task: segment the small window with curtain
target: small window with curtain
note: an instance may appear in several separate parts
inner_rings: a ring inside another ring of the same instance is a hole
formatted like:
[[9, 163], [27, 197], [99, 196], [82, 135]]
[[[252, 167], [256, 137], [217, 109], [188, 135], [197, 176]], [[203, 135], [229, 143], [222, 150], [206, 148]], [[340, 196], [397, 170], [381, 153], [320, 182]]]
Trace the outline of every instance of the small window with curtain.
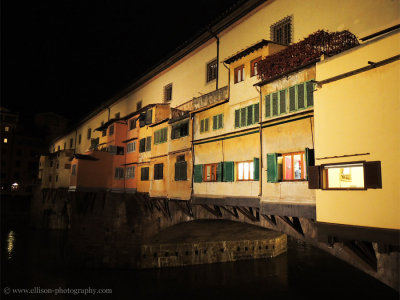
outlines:
[[254, 162], [252, 161], [246, 161], [244, 162], [238, 162], [236, 163], [237, 171], [237, 181], [247, 181], [254, 180]]
[[250, 62], [251, 71], [250, 72], [250, 76], [252, 77], [258, 75], [258, 71], [257, 66], [260, 61], [261, 61], [261, 57], [259, 57], [255, 59]]
[[234, 69], [234, 82], [235, 84], [240, 82], [244, 80], [244, 65], [242, 65]]
[[218, 163], [214, 163], [212, 164], [205, 164], [203, 167], [204, 172], [203, 177], [203, 181], [206, 182], [212, 182], [217, 181], [217, 173]]
[[129, 179], [133, 179], [135, 175], [135, 166], [130, 166], [132, 167], [127, 167], [126, 170], [126, 178]]

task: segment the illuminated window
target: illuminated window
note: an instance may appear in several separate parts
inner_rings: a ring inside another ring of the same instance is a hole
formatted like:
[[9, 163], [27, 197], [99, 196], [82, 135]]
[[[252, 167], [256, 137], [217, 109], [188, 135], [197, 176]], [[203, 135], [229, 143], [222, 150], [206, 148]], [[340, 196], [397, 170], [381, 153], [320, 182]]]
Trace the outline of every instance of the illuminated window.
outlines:
[[254, 180], [254, 165], [253, 161], [250, 161], [246, 162], [240, 162], [236, 163], [237, 167], [237, 180], [240, 181], [245, 181]]
[[283, 180], [299, 180], [306, 179], [306, 168], [305, 153], [303, 152], [298, 152], [300, 153], [295, 153], [283, 154], [282, 157], [282, 161], [283, 167], [282, 165], [283, 173]]
[[4, 128], [5, 132], [8, 132], [10, 128], [9, 126], [5, 126]]
[[364, 170], [363, 163], [357, 163], [355, 164], [351, 164], [335, 165], [325, 166], [323, 170], [324, 174], [324, 183], [326, 189], [364, 189]]
[[4, 143], [8, 143], [8, 139], [6, 138], [4, 138], [3, 141]]
[[244, 80], [244, 65], [242, 65], [234, 69], [234, 83], [236, 83], [240, 82]]
[[259, 57], [255, 59], [250, 62], [251, 71], [249, 72], [251, 72], [250, 76], [252, 77], [258, 75], [258, 73], [257, 66], [259, 62], [261, 59], [261, 57]]
[[212, 164], [205, 164], [203, 167], [204, 172], [203, 177], [203, 181], [208, 182], [212, 182], [217, 181], [217, 173], [218, 163], [214, 163]]

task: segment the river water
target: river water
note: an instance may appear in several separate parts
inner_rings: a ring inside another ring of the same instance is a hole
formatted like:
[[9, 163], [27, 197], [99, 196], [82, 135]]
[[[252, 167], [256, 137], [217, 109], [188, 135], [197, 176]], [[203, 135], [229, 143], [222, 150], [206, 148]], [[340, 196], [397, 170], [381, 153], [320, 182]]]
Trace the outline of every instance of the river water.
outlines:
[[[277, 257], [265, 260], [254, 260], [153, 270], [142, 270], [120, 269], [116, 270], [96, 269], [76, 269], [64, 263], [66, 236], [64, 232], [31, 230], [26, 222], [2, 222], [1, 235], [1, 285], [0, 298], [21, 299], [68, 299], [85, 298], [134, 299], [164, 299], [172, 297], [176, 299], [269, 299], [273, 297], [284, 299], [400, 299], [398, 293], [375, 279], [321, 250], [298, 240], [288, 237], [288, 252]], [[96, 288], [97, 295], [92, 294]]]

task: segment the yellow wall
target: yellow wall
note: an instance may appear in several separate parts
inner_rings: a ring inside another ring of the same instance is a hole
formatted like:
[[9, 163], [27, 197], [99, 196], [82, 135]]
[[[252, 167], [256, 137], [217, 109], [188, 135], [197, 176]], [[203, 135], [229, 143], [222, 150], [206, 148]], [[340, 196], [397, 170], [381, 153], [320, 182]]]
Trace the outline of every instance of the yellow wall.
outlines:
[[[262, 39], [270, 39], [270, 26], [280, 20], [289, 15], [293, 16], [293, 41], [297, 42], [318, 29], [326, 29], [332, 31], [347, 29], [360, 37], [393, 25], [399, 22], [400, 1], [396, 0], [358, 0], [352, 1], [342, 0], [338, 1], [324, 0], [293, 1], [289, 0], [277, 0], [266, 2], [219, 34], [220, 40], [220, 62], [230, 56]], [[136, 110], [136, 104], [142, 100], [142, 107], [152, 103], [163, 102], [163, 87], [172, 82], [173, 87], [171, 107], [175, 107], [195, 97], [213, 91], [215, 87], [215, 80], [208, 83], [206, 81], [206, 64], [216, 57], [216, 41], [213, 37], [201, 47], [187, 55], [179, 61], [150, 80], [121, 98], [110, 107], [110, 117], [113, 118], [118, 111], [122, 117]], [[98, 132], [93, 132], [94, 128], [100, 127], [101, 121], [108, 121], [108, 109], [104, 109], [97, 115], [86, 121], [77, 128], [82, 134], [82, 144], [77, 146], [77, 153], [84, 153], [90, 146], [90, 141], [86, 137], [88, 128], [92, 128], [92, 138], [102, 135]], [[228, 72], [220, 63], [219, 88], [228, 84]], [[75, 131], [55, 141], [55, 150], [59, 144], [63, 150], [64, 139], [69, 149], [69, 138], [75, 138]], [[255, 90], [252, 86], [248, 90], [250, 94], [243, 100], [250, 99]], [[153, 66], [153, 61], [148, 63]]]
[[[315, 137], [316, 158], [367, 153], [371, 154], [344, 158], [319, 159], [316, 163], [321, 164], [364, 160], [369, 161], [381, 161], [382, 175], [382, 189], [371, 189], [359, 191], [339, 191], [317, 190], [316, 194], [317, 210], [317, 220], [323, 222], [398, 229], [400, 228], [400, 191], [399, 187], [400, 177], [400, 162], [399, 158], [400, 148], [400, 95], [398, 85], [400, 81], [400, 62], [392, 63], [340, 80], [322, 86], [315, 94]], [[388, 58], [399, 54], [400, 33], [392, 33], [383, 38], [372, 41], [358, 48], [321, 62], [317, 66], [317, 80], [321, 80], [338, 75], [344, 71], [367, 65], [368, 60], [377, 62], [382, 59]]]

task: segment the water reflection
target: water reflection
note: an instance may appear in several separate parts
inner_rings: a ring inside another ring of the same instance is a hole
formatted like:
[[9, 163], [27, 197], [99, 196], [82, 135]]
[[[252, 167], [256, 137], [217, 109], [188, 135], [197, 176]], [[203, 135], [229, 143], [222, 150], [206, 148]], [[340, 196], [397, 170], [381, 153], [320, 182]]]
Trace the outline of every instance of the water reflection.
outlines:
[[7, 240], [7, 245], [8, 259], [11, 259], [13, 256], [15, 247], [16, 237], [15, 232], [12, 230], [11, 229], [8, 233]]

